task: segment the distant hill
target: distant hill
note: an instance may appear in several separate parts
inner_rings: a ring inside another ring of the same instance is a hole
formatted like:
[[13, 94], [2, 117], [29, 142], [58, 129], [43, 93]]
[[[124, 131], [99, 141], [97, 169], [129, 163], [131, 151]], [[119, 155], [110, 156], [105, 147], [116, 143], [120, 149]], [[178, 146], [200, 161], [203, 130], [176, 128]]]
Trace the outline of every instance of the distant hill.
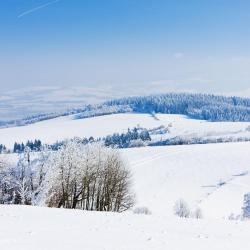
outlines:
[[[177, 93], [168, 93], [166, 94], [160, 94], [144, 96], [126, 97], [107, 101], [97, 104], [91, 104], [87, 105], [84, 101], [81, 105], [77, 101], [78, 107], [62, 111], [62, 107], [65, 107], [67, 101], [67, 97], [63, 103], [55, 100], [49, 104], [54, 106], [53, 112], [47, 113], [40, 113], [29, 116], [25, 118], [6, 121], [0, 121], [0, 126], [4, 127], [25, 125], [62, 116], [76, 114], [75, 118], [78, 119], [112, 114], [137, 112], [135, 113], [148, 113], [152, 114], [156, 113], [171, 114], [178, 114], [185, 115], [191, 118], [212, 121], [237, 121], [250, 122], [250, 98], [230, 97], [207, 94]], [[29, 108], [33, 109], [33, 105], [30, 102]], [[104, 96], [100, 96], [99, 100], [105, 99]], [[46, 102], [45, 100], [41, 101], [41, 105]], [[25, 106], [21, 112], [25, 113]], [[30, 100], [28, 96], [26, 100]], [[37, 100], [37, 106], [39, 103]]]

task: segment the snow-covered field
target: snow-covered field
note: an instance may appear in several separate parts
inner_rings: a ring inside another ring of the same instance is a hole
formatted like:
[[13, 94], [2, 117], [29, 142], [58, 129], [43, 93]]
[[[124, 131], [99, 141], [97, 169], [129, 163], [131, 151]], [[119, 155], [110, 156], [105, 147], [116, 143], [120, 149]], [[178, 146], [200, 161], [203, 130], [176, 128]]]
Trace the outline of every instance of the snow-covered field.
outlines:
[[219, 221], [215, 221], [187, 219], [181, 219], [172, 217], [151, 215], [119, 214], [89, 212], [32, 207], [12, 206], [2, 206], [0, 209], [0, 218], [1, 222], [0, 233], [0, 249], [7, 250], [69, 250], [73, 249], [78, 250], [135, 250], [167, 250], [165, 249], [178, 250], [186, 249], [195, 250], [246, 250], [250, 249], [249, 235], [250, 227], [250, 222]]
[[214, 144], [198, 145], [173, 146], [165, 147], [151, 147], [122, 150], [123, 156], [127, 159], [134, 173], [134, 184], [137, 196], [137, 200], [138, 206], [147, 206], [153, 213], [164, 214], [172, 214], [174, 202], [180, 198], [185, 199], [190, 205], [191, 209], [195, 209], [198, 205], [202, 210], [205, 218], [219, 219], [226, 218], [232, 213], [236, 215], [240, 214], [243, 200], [243, 195], [250, 190], [250, 142], [243, 143]]
[[[227, 218], [232, 212], [236, 215], [240, 214], [244, 194], [250, 190], [250, 142], [238, 143], [178, 146], [160, 147], [150, 147], [120, 150], [123, 156], [127, 161], [132, 170], [134, 187], [137, 199], [136, 207], [147, 206], [153, 214], [147, 215], [133, 214], [131, 211], [119, 214], [113, 213], [96, 212], [16, 206], [0, 206], [0, 249], [8, 249], [12, 250], [27, 249], [65, 250], [70, 249], [144, 249], [164, 249], [179, 250], [183, 249], [202, 250], [216, 249], [221, 250], [250, 249], [249, 237], [250, 221], [232, 221]], [[181, 219], [173, 215], [174, 202], [180, 198], [186, 199], [192, 211], [198, 206], [202, 209], [203, 219]]]
[[250, 132], [245, 130], [250, 124], [250, 123], [238, 122], [212, 122], [190, 119], [182, 115], [157, 114], [156, 118], [149, 114], [137, 114], [133, 113], [129, 114], [118, 114], [82, 119], [74, 119], [74, 116], [69, 116], [61, 117], [21, 127], [4, 128], [0, 129], [0, 144], [3, 144], [12, 149], [14, 142], [27, 142], [27, 140], [41, 139], [43, 143], [53, 143], [59, 140], [76, 137], [87, 137], [94, 136], [95, 138], [100, 137], [118, 132], [125, 132], [128, 128], [132, 128], [139, 125], [145, 128], [151, 129], [162, 125], [167, 126], [171, 123], [170, 134], [165, 136], [164, 138], [168, 138], [178, 136], [185, 136], [189, 138], [195, 137], [197, 136], [205, 138], [220, 136], [241, 137], [250, 137]]

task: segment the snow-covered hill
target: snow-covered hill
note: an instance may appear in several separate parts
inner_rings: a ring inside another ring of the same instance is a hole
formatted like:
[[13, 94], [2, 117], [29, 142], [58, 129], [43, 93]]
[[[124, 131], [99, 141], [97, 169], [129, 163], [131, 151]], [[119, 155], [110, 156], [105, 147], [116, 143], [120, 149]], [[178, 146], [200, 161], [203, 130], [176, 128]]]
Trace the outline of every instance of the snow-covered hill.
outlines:
[[[93, 104], [100, 103], [115, 98], [120, 98], [128, 96], [153, 95], [164, 93], [179, 93], [186, 92], [191, 94], [191, 92], [186, 89], [177, 89], [169, 88], [168, 83], [157, 84], [154, 83], [148, 84], [146, 89], [145, 84], [139, 85], [127, 85], [123, 87], [121, 86], [117, 87], [109, 85], [103, 86], [87, 86], [83, 87], [77, 86], [70, 86], [65, 87], [53, 86], [33, 87], [20, 89], [15, 89], [10, 91], [0, 92], [0, 122], [4, 121], [15, 120], [46, 113], [64, 112], [69, 109], [79, 108], [86, 104]], [[218, 95], [229, 96], [238, 96], [246, 98], [250, 97], [250, 90], [246, 89], [245, 91], [226, 92], [218, 93]], [[197, 91], [192, 91], [193, 93], [197, 93]]]
[[250, 190], [250, 142], [245, 143], [239, 143], [217, 144], [195, 145], [172, 146], [166, 147], [151, 147], [121, 150], [127, 159], [134, 173], [134, 183], [137, 196], [138, 206], [146, 206], [155, 213], [172, 215], [174, 202], [180, 198], [185, 199], [194, 210], [197, 206], [203, 209], [204, 218], [227, 218], [233, 213], [236, 215], [240, 214], [243, 200], [243, 195]]
[[149, 114], [141, 114], [131, 113], [129, 114], [118, 114], [95, 117], [83, 119], [74, 119], [73, 115], [48, 120], [25, 126], [19, 127], [4, 128], [0, 129], [0, 144], [3, 144], [10, 148], [12, 148], [15, 142], [23, 142], [25, 143], [29, 140], [41, 139], [43, 143], [53, 143], [60, 140], [76, 137], [88, 137], [92, 136], [96, 138], [112, 134], [116, 132], [125, 132], [129, 128], [139, 126], [150, 129], [158, 127], [162, 125], [166, 127], [170, 125], [170, 134], [157, 136], [158, 139], [165, 138], [172, 138], [178, 136], [183, 136], [187, 138], [200, 137], [206, 138], [225, 137], [239, 138], [240, 137], [246, 137], [250, 138], [250, 132], [245, 130], [250, 124], [250, 123], [242, 122], [211, 122], [200, 120], [191, 119], [182, 115], [157, 114], [155, 117]]
[[[133, 149], [124, 149], [120, 151], [127, 161], [133, 172], [133, 184], [137, 198], [136, 207], [146, 206], [152, 211], [151, 215], [134, 214], [130, 211], [121, 214], [100, 212], [90, 212], [75, 210], [54, 209], [34, 207], [16, 206], [0, 206], [0, 249], [19, 250], [44, 249], [49, 250], [88, 249], [92, 250], [99, 249], [115, 250], [120, 249], [158, 249], [166, 249], [177, 250], [181, 249], [204, 250], [214, 249], [219, 250], [233, 250], [237, 249], [246, 250], [250, 248], [249, 237], [250, 223], [246, 221], [231, 221], [227, 219], [231, 213], [240, 214], [244, 194], [250, 190], [250, 156], [249, 152], [250, 143], [239, 143], [217, 144], [158, 147], [149, 147]], [[180, 198], [186, 199], [192, 211], [198, 206], [202, 209], [203, 219], [183, 219], [175, 217], [173, 213], [174, 202]]]

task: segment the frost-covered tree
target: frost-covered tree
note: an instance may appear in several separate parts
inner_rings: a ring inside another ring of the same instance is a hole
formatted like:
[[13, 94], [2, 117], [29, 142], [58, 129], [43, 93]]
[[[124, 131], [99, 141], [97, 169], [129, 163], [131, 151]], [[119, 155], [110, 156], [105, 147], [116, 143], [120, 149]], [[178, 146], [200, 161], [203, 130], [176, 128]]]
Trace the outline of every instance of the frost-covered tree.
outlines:
[[31, 204], [31, 195], [34, 189], [33, 177], [33, 173], [31, 165], [31, 151], [29, 147], [24, 148], [24, 152], [19, 155], [19, 161], [18, 161], [16, 169], [14, 169], [13, 176], [15, 179], [16, 185], [15, 195], [16, 195], [15, 199], [15, 203], [20, 204]]
[[135, 112], [145, 113], [149, 113], [153, 114], [155, 113], [178, 114], [184, 114], [196, 119], [201, 119], [213, 121], [250, 121], [250, 99], [246, 98], [220, 96], [205, 94], [176, 93], [175, 93], [169, 93], [165, 94], [153, 95], [147, 96], [143, 96], [123, 98], [106, 102], [105, 105], [110, 106], [125, 106], [129, 107]]
[[0, 204], [3, 204], [5, 200], [9, 198], [9, 196], [7, 192], [8, 186], [10, 182], [9, 178], [8, 177], [7, 171], [6, 171], [9, 167], [8, 163], [5, 161], [1, 159], [0, 162]]
[[20, 198], [20, 202], [19, 203], [23, 205], [27, 204], [27, 200], [28, 201], [30, 197], [30, 192], [28, 184], [27, 186], [26, 178], [23, 178], [22, 182], [20, 183], [18, 183], [18, 187], [17, 191]]
[[136, 127], [132, 129], [128, 129], [127, 133], [123, 133], [119, 134], [120, 133], [114, 133], [116, 134], [106, 136], [103, 140], [106, 146], [108, 146], [120, 148], [135, 147], [145, 145], [147, 144], [145, 143], [151, 141], [151, 138], [149, 133], [147, 130], [147, 129]]
[[188, 204], [183, 199], [179, 199], [178, 202], [177, 200], [174, 206], [174, 214], [180, 217], [184, 217], [186, 218], [190, 217], [190, 210]]
[[45, 163], [47, 159], [49, 154], [47, 150], [34, 154], [27, 147], [23, 153], [19, 154], [19, 159], [16, 165], [4, 164], [4, 166], [0, 168], [0, 203], [9, 204], [21, 204], [32, 205], [36, 204], [36, 200], [42, 184], [46, 171], [45, 167]]
[[198, 219], [199, 219], [203, 218], [202, 211], [200, 208], [196, 208], [192, 214], [192, 217]]
[[136, 207], [133, 211], [134, 214], [138, 214], [151, 215], [152, 213], [149, 209], [148, 207]]
[[116, 211], [120, 212], [128, 209], [132, 206], [134, 201], [130, 186], [131, 182], [131, 175], [129, 170], [117, 151], [113, 149], [104, 147], [102, 145], [94, 143], [95, 144], [84, 145], [76, 140], [72, 140], [66, 142], [58, 151], [53, 153], [47, 162], [47, 167], [48, 171], [43, 182], [43, 191], [40, 195], [40, 204], [46, 205], [52, 207], [76, 208], [86, 210], [109, 211]]
[[250, 193], [248, 193], [244, 195], [243, 207], [242, 208], [243, 216], [244, 218], [248, 218], [249, 220], [250, 216]]

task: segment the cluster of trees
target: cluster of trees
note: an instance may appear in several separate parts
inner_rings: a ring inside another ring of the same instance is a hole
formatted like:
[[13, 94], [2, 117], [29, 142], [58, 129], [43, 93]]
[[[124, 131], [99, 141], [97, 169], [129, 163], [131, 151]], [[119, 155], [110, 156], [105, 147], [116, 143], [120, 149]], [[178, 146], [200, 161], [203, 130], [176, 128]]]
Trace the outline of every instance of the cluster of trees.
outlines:
[[246, 98], [220, 96], [205, 94], [174, 93], [169, 93], [167, 94], [146, 96], [140, 97], [131, 97], [108, 101], [104, 105], [115, 106], [120, 105], [129, 106], [134, 112], [149, 113], [184, 114], [196, 119], [201, 119], [213, 121], [250, 121], [250, 99]]
[[118, 152], [112, 149], [103, 147], [99, 144], [85, 145], [73, 141], [65, 145], [53, 155], [49, 164], [49, 168], [50, 170], [45, 181], [45, 185], [46, 195], [45, 204], [54, 207], [77, 208], [86, 210], [109, 211], [116, 211], [118, 212], [126, 210], [132, 206], [134, 201], [133, 196], [130, 192], [131, 175], [121, 158]]
[[24, 152], [25, 148], [27, 147], [32, 151], [40, 151], [42, 147], [42, 143], [41, 140], [38, 139], [38, 140], [35, 139], [34, 141], [30, 140], [27, 141], [26, 144], [22, 143], [18, 143], [16, 142], [14, 143], [13, 152], [15, 153], [19, 153]]
[[33, 157], [32, 153], [28, 147], [26, 147], [23, 153], [19, 154], [19, 159], [16, 165], [10, 165], [6, 163], [1, 165], [0, 166], [0, 204], [17, 204], [34, 205], [37, 196], [41, 189], [40, 190], [45, 174], [45, 165], [47, 158], [48, 160], [49, 155], [46, 151], [38, 153], [37, 157]]
[[57, 151], [53, 151], [44, 150], [36, 154], [32, 153], [28, 147], [20, 154], [20, 158], [16, 166], [8, 166], [5, 164], [0, 164], [0, 203], [7, 204], [45, 205], [51, 207], [59, 207], [88, 210], [121, 212], [126, 210], [133, 206], [134, 202], [134, 196], [131, 190], [131, 174], [118, 152], [113, 149], [104, 147], [100, 144], [95, 143], [90, 145], [84, 145], [75, 139], [67, 142]]
[[191, 137], [181, 136], [177, 136], [169, 139], [166, 139], [155, 141], [149, 143], [148, 146], [163, 146], [178, 145], [182, 145], [201, 144], [222, 143], [235, 142], [245, 142], [250, 141], [250, 137], [242, 137], [224, 136], [207, 138], [205, 137]]
[[77, 119], [81, 119], [86, 118], [99, 116], [106, 115], [122, 113], [126, 113], [134, 111], [127, 105], [109, 105], [101, 104], [99, 105], [88, 105], [85, 109], [85, 110], [80, 113], [76, 114], [75, 117]]
[[[92, 137], [86, 138], [77, 138], [78, 142], [80, 142], [84, 145], [98, 142], [102, 142], [107, 146], [119, 148], [136, 147], [142, 146], [144, 142], [148, 142], [152, 140], [151, 139], [149, 131], [154, 131], [159, 134], [159, 129], [163, 129], [161, 127], [154, 129], [148, 130], [144, 128], [136, 127], [132, 129], [130, 129], [125, 133], [120, 133], [122, 134], [117, 133], [101, 138], [95, 138], [91, 136]], [[56, 143], [49, 145], [44, 145], [41, 140], [37, 139], [33, 140], [35, 141], [29, 140], [24, 144], [25, 143], [17, 143], [16, 141], [13, 147], [13, 152], [16, 153], [20, 153], [24, 152], [25, 148], [27, 147], [32, 151], [39, 151], [43, 150], [43, 147], [47, 147], [54, 151], [58, 150], [64, 145], [65, 141], [57, 141]], [[1, 151], [1, 144], [0, 146], [0, 153]]]
[[151, 138], [149, 133], [148, 130], [140, 128], [136, 128], [136, 127], [132, 129], [133, 130], [128, 129], [127, 133], [123, 133], [119, 134], [120, 133], [115, 133], [112, 135], [107, 136], [103, 139], [106, 146], [109, 146], [121, 148], [135, 147], [138, 146], [143, 145], [143, 142], [150, 141], [151, 141]]
[[202, 210], [198, 207], [193, 211], [191, 211], [188, 204], [185, 200], [181, 199], [180, 199], [176, 201], [174, 205], [174, 214], [179, 217], [184, 218], [192, 218], [201, 219], [203, 217], [202, 212]]
[[[162, 131], [162, 127], [159, 127], [154, 129], [148, 130], [144, 128], [139, 127], [135, 127], [132, 129], [128, 129], [126, 133], [114, 133], [113, 135], [109, 135], [101, 138], [95, 138], [91, 136], [92, 137], [86, 138], [77, 138], [78, 142], [79, 142], [84, 145], [91, 144], [99, 142], [104, 143], [105, 147], [119, 148], [138, 147], [143, 146], [152, 140], [151, 139], [150, 133], [154, 131], [156, 132], [154, 133], [160, 133], [159, 130]], [[64, 143], [64, 141], [59, 141], [51, 145], [49, 145], [49, 148], [55, 151], [60, 149]]]

